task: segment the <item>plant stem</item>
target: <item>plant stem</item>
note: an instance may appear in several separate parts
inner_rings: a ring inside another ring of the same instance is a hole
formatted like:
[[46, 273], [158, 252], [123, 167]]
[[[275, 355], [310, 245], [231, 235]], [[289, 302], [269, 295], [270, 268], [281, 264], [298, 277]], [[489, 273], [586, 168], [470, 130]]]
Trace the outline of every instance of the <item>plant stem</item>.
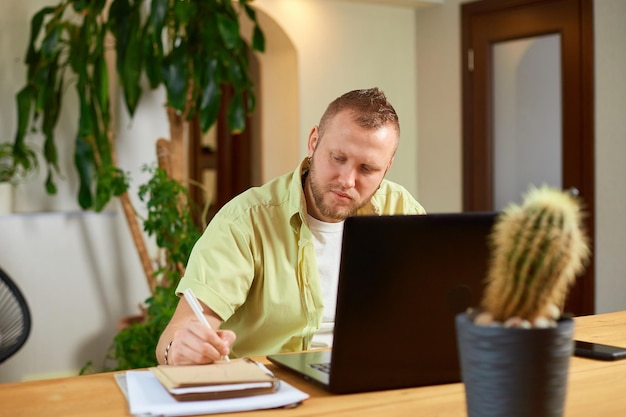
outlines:
[[150, 257], [147, 250], [143, 234], [138, 222], [136, 213], [129, 196], [128, 192], [123, 192], [119, 197], [131, 235], [141, 263], [151, 294], [154, 294], [156, 283], [156, 279]]

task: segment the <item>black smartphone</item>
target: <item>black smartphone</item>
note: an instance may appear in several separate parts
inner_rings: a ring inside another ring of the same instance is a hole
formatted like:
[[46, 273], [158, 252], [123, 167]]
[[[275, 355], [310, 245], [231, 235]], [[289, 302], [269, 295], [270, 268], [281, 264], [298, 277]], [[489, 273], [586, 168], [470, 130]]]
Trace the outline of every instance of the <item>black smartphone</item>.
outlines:
[[608, 361], [613, 360], [626, 359], [626, 348], [602, 344], [583, 341], [575, 340], [574, 355], [577, 356]]

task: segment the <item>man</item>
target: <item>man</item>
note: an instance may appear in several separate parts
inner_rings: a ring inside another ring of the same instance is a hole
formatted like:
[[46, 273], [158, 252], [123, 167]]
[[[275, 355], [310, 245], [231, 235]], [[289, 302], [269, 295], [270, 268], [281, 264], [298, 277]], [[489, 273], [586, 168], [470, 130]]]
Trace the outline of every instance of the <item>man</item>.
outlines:
[[241, 357], [310, 349], [318, 337], [330, 346], [333, 327], [343, 220], [352, 215], [424, 214], [424, 210], [405, 188], [383, 179], [392, 164], [399, 141], [400, 129], [397, 114], [381, 90], [375, 88], [348, 92], [331, 103], [317, 126], [313, 127], [308, 138], [308, 156], [295, 171], [277, 178], [260, 187], [251, 188], [233, 199], [218, 212], [192, 250], [185, 274], [176, 290], [179, 294], [190, 287], [203, 305], [204, 313], [212, 329], [198, 321], [186, 301], [182, 297], [173, 316], [161, 337], [156, 350], [158, 362], [176, 365], [211, 363], [226, 355]]

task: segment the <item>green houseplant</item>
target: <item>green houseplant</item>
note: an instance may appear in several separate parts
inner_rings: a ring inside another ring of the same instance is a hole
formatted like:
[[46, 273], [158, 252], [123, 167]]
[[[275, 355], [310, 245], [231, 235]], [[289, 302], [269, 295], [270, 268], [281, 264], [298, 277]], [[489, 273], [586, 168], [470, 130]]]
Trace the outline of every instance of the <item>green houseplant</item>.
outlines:
[[[40, 133], [46, 175], [45, 188], [54, 195], [59, 172], [57, 142], [69, 138], [57, 136], [55, 130], [67, 91], [72, 86], [78, 99], [76, 134], [70, 139], [74, 142], [74, 162], [80, 183], [76, 198], [83, 209], [102, 210], [112, 198], [118, 197], [139, 255], [151, 296], [147, 302], [146, 311], [154, 311], [156, 305], [162, 305], [166, 312], [172, 300], [164, 296], [177, 283], [187, 260], [178, 256], [187, 249], [196, 232], [175, 236], [181, 246], [171, 246], [171, 241], [160, 239], [157, 228], [151, 221], [161, 209], [164, 218], [175, 209], [182, 215], [189, 208], [187, 190], [189, 183], [183, 162], [186, 152], [184, 138], [190, 120], [197, 120], [202, 131], [206, 132], [215, 122], [220, 106], [227, 106], [228, 128], [235, 133], [244, 129], [246, 114], [254, 109], [254, 94], [248, 67], [249, 48], [240, 34], [240, 18], [244, 13], [253, 23], [252, 50], [264, 51], [264, 38], [249, 0], [239, 0], [236, 5], [230, 0], [60, 0], [56, 6], [44, 7], [33, 16], [26, 58], [27, 72], [26, 84], [16, 95], [18, 121], [9, 170], [29, 166], [28, 139], [32, 131]], [[162, 88], [166, 91], [165, 113], [170, 125], [170, 138], [157, 140], [158, 169], [152, 169], [153, 179], [143, 190], [149, 214], [142, 228], [154, 237], [165, 254], [160, 265], [149, 257], [137, 212], [128, 194], [129, 178], [117, 163], [115, 137], [110, 90], [115, 78], [123, 95], [126, 111], [133, 116], [139, 105], [145, 79], [151, 89]], [[157, 204], [164, 190], [151, 188], [167, 183], [166, 178], [182, 186], [166, 203]], [[134, 367], [143, 365], [121, 357], [124, 353], [116, 348], [120, 366]], [[221, 93], [226, 85], [233, 91], [232, 99], [225, 103]], [[147, 344], [146, 339], [136, 343]]]
[[16, 165], [14, 155], [15, 151], [12, 143], [5, 142], [0, 144], [0, 213], [11, 213], [13, 210], [13, 197], [14, 187], [27, 179], [33, 172], [37, 171], [39, 165], [36, 152], [32, 148], [28, 147], [17, 151], [23, 154], [19, 164]]
[[[173, 290], [182, 275], [193, 245], [203, 232], [194, 220], [194, 212], [198, 209], [190, 198], [187, 188], [173, 179], [162, 168], [147, 167], [154, 173], [148, 182], [140, 186], [139, 193], [141, 201], [145, 202], [148, 210], [147, 215], [143, 222], [144, 228], [148, 235], [154, 237], [157, 245], [162, 251], [163, 256], [156, 271], [163, 279], [146, 302], [145, 312], [143, 319], [121, 329], [115, 337], [111, 356], [114, 360], [114, 369], [127, 369], [153, 366], [155, 362], [154, 353], [159, 336], [174, 312], [178, 299]], [[177, 204], [171, 203], [178, 200]]]
[[513, 204], [502, 212], [496, 222], [491, 237], [492, 257], [480, 310], [457, 316], [457, 333], [463, 381], [465, 385], [468, 413], [469, 417], [501, 415], [527, 417], [562, 416], [566, 391], [568, 366], [573, 347], [573, 319], [560, 314], [569, 289], [578, 274], [583, 271], [585, 262], [589, 255], [588, 239], [582, 225], [581, 201], [562, 191], [544, 186], [529, 191], [521, 205]]
[[16, 184], [25, 179], [34, 171], [38, 169], [39, 165], [36, 152], [30, 147], [26, 147], [16, 152], [20, 153], [19, 163], [15, 163], [15, 154], [14, 145], [11, 143], [5, 142], [0, 144], [0, 183], [5, 183]]

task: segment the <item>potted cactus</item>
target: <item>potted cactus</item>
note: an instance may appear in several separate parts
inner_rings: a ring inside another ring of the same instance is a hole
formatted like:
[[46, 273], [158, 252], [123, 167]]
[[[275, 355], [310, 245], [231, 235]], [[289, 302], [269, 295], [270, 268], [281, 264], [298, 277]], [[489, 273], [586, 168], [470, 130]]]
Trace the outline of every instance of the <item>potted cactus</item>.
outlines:
[[573, 348], [573, 319], [562, 312], [568, 291], [578, 274], [582, 272], [589, 253], [587, 236], [582, 226], [582, 213], [580, 201], [566, 192], [544, 186], [529, 190], [521, 205], [512, 204], [499, 215], [490, 238], [491, 259], [484, 293], [480, 308], [458, 315], [456, 319], [458, 345], [462, 377], [465, 388], [468, 417], [498, 416], [527, 417], [563, 416], [569, 363]]

